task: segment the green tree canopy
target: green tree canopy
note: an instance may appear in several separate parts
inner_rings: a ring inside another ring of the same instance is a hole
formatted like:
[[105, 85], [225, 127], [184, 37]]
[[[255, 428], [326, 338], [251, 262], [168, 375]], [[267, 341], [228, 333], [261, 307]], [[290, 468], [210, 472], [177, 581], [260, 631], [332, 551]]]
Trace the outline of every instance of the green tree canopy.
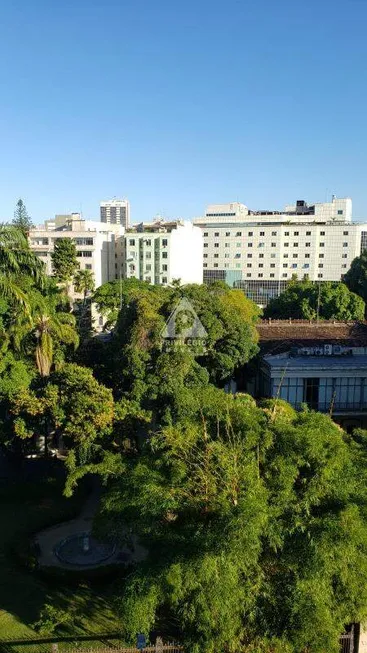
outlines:
[[18, 199], [14, 213], [14, 217], [12, 223], [15, 227], [19, 229], [26, 237], [33, 226], [31, 219], [28, 213], [25, 205], [22, 199]]
[[54, 275], [62, 282], [69, 284], [72, 280], [75, 273], [79, 267], [79, 263], [77, 259], [77, 252], [75, 242], [70, 238], [59, 238], [55, 240], [54, 250], [51, 255], [54, 271]]
[[344, 321], [364, 319], [365, 305], [361, 297], [350, 291], [348, 287], [342, 282], [329, 282], [313, 283], [305, 279], [304, 281], [291, 281], [285, 291], [270, 301], [264, 310], [264, 317], [276, 319], [302, 319], [313, 320], [317, 318], [328, 320], [339, 320]]
[[83, 269], [84, 270], [79, 270], [75, 273], [74, 278], [74, 287], [76, 292], [83, 294], [84, 300], [86, 299], [88, 292], [94, 291], [95, 284], [93, 272], [89, 270]]
[[[347, 622], [363, 619], [367, 613], [367, 544], [366, 443], [362, 435], [356, 443], [326, 416], [308, 411], [298, 413], [282, 402], [268, 402], [260, 409], [249, 396], [232, 396], [209, 386], [193, 393], [185, 411], [171, 425], [155, 430], [139, 456], [111, 453], [102, 454], [94, 465], [86, 466], [85, 471], [98, 471], [110, 480], [98, 523], [101, 532], [125, 541], [127, 527], [132, 528], [149, 550], [149, 558], [137, 568], [120, 590], [121, 621], [125, 635], [133, 640], [137, 631], [149, 632], [163, 615], [165, 623], [174, 624], [189, 651], [195, 653], [236, 652], [240, 650], [288, 653], [339, 653], [339, 635]], [[83, 471], [70, 464], [69, 490]]]
[[365, 249], [359, 257], [357, 257], [352, 261], [351, 266], [344, 278], [344, 282], [350, 290], [350, 291], [359, 295], [367, 303], [367, 250]]

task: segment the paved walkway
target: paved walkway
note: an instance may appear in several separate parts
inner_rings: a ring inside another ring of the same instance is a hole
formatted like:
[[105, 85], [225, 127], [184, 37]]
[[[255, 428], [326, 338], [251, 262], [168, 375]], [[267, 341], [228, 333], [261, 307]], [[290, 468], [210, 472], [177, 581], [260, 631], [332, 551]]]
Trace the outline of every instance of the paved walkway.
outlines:
[[133, 535], [132, 540], [134, 550], [132, 551], [127, 547], [117, 547], [113, 555], [103, 562], [95, 565], [82, 566], [75, 564], [70, 564], [60, 561], [54, 552], [56, 545], [61, 541], [73, 535], [91, 531], [94, 516], [98, 507], [100, 499], [100, 493], [99, 489], [95, 489], [91, 494], [85, 503], [80, 515], [74, 519], [54, 526], [38, 533], [35, 540], [39, 547], [40, 553], [38, 557], [40, 566], [51, 566], [72, 569], [89, 569], [112, 564], [120, 564], [134, 562], [138, 562], [146, 558], [147, 554], [147, 550], [138, 543], [137, 539]]

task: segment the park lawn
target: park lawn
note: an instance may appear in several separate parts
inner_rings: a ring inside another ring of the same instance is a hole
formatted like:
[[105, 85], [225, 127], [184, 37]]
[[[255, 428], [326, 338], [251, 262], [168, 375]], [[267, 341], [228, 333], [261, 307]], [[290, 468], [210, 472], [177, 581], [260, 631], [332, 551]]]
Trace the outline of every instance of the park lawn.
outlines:
[[[86, 495], [82, 492], [71, 499], [67, 499], [62, 496], [62, 479], [46, 478], [41, 481], [29, 481], [25, 483], [10, 483], [0, 488], [0, 650], [1, 653], [1, 640], [12, 639], [30, 639], [38, 635], [31, 626], [38, 619], [41, 608], [48, 602], [75, 615], [72, 626], [64, 627], [55, 634], [66, 635], [88, 635], [93, 633], [118, 631], [118, 625], [116, 616], [111, 609], [108, 599], [109, 590], [108, 585], [95, 589], [85, 582], [73, 587], [63, 586], [60, 582], [49, 584], [42, 580], [36, 572], [29, 571], [19, 560], [19, 550], [27, 552], [27, 545], [31, 539], [31, 534], [57, 523], [68, 520], [78, 513]], [[50, 652], [50, 644], [39, 644], [12, 646], [11, 650], [15, 653], [25, 650], [29, 653]], [[72, 644], [59, 644], [59, 650], [70, 650], [74, 648]], [[93, 647], [93, 641], [83, 645]]]

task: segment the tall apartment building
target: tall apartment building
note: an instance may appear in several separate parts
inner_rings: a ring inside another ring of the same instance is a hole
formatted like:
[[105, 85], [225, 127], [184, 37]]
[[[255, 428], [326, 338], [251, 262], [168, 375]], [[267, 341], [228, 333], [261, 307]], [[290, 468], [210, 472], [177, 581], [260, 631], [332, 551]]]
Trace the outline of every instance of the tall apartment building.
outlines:
[[115, 224], [120, 225], [126, 229], [129, 227], [130, 221], [130, 204], [128, 200], [124, 199], [114, 199], [107, 201], [102, 201], [100, 204], [100, 216], [101, 222], [111, 224]]
[[225, 281], [232, 287], [242, 288], [250, 298], [260, 305], [265, 305], [271, 298], [280, 294], [294, 274], [300, 279], [307, 278], [314, 281], [339, 281], [348, 270], [352, 261], [367, 245], [367, 224], [352, 223], [352, 202], [350, 198], [338, 199], [334, 196], [330, 202], [309, 205], [301, 199], [294, 205], [286, 206], [285, 211], [254, 211], [239, 203], [209, 206], [204, 217], [196, 219], [192, 222], [203, 230], [203, 268], [204, 282], [220, 279]]
[[202, 230], [189, 222], [174, 221], [170, 222], [158, 221], [151, 223], [143, 223], [136, 225], [124, 235], [124, 265], [122, 276], [129, 278], [133, 277], [155, 284], [169, 285], [175, 279], [180, 279], [182, 284], [203, 282], [203, 269], [202, 265], [203, 253], [203, 243]]
[[82, 219], [80, 213], [74, 213], [69, 215], [56, 215], [54, 220], [47, 220], [44, 225], [35, 227], [30, 230], [29, 239], [31, 249], [45, 262], [47, 274], [52, 275], [52, 261], [51, 256], [56, 241], [60, 238], [70, 238], [75, 242], [80, 269], [86, 269], [93, 272], [96, 287], [115, 278], [116, 273], [122, 264], [122, 257], [121, 248], [117, 247], [117, 242], [123, 237], [124, 228], [119, 225], [105, 224], [95, 221], [89, 221]]

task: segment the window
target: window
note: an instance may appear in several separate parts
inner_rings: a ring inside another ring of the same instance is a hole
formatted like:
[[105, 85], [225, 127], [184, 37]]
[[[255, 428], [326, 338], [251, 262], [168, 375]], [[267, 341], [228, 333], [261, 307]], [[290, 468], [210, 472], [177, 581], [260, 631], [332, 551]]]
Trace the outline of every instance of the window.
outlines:
[[145, 242], [146, 246], [151, 246], [151, 239], [146, 239]]
[[217, 254], [214, 254], [214, 258], [219, 258], [219, 254], [215, 253]]
[[266, 243], [262, 242], [260, 243], [259, 243], [258, 247], [261, 248], [263, 248], [265, 244]]
[[304, 264], [304, 266], [303, 267], [307, 269], [311, 266], [308, 264]]
[[167, 277], [163, 276], [165, 277], [162, 277], [162, 283], [166, 284], [167, 282]]
[[342, 258], [344, 258], [344, 259], [348, 257], [348, 254], [342, 254]]
[[251, 263], [247, 263], [247, 268], [252, 268], [252, 264]]
[[319, 398], [319, 386], [320, 378], [304, 378], [304, 400], [310, 408], [318, 408]]
[[270, 273], [269, 277], [270, 275], [270, 278], [274, 278], [275, 276], [275, 274], [274, 273]]
[[204, 254], [203, 257], [204, 258], [208, 258], [208, 254]]
[[311, 243], [310, 242], [306, 242], [305, 245], [305, 247], [310, 247], [311, 245]]
[[240, 263], [236, 263], [236, 268], [241, 268], [241, 264]]
[[306, 259], [309, 259], [310, 258], [310, 254], [306, 253], [305, 256]]
[[285, 236], [289, 236], [290, 233], [291, 232], [288, 231], [284, 232], [284, 234]]
[[276, 258], [276, 254], [274, 253], [273, 252], [270, 256], [270, 258]]
[[229, 248], [230, 247], [230, 243], [225, 243], [225, 248]]
[[283, 255], [283, 258], [288, 259], [289, 258], [289, 254], [287, 253]]
[[320, 248], [321, 247], [324, 247], [326, 245], [324, 244], [326, 243], [323, 242], [319, 243]]
[[253, 232], [251, 231], [252, 232], [248, 232], [248, 236], [251, 237], [253, 236]]
[[342, 267], [343, 269], [347, 268], [347, 264], [343, 264]]
[[229, 264], [227, 263], [225, 263], [224, 266], [225, 268], [229, 268]]
[[151, 276], [147, 276], [145, 279], [145, 281], [148, 281], [146, 282], [151, 283]]
[[227, 238], [228, 237], [230, 236], [230, 232], [226, 232], [225, 234]]
[[74, 241], [76, 245], [87, 245], [92, 246], [93, 244], [93, 238], [75, 238]]
[[242, 232], [238, 231], [240, 232], [236, 232], [236, 237], [241, 237], [242, 236]]
[[319, 273], [318, 276], [318, 278], [323, 278], [323, 274], [321, 273]]
[[219, 243], [214, 243], [214, 248], [219, 248]]
[[273, 262], [271, 265], [270, 263], [270, 268], [275, 268], [275, 264]]
[[247, 258], [252, 258], [252, 253], [248, 253], [247, 256]]
[[306, 236], [311, 236], [311, 231], [306, 231]]
[[320, 253], [319, 256], [320, 259], [323, 259], [324, 257], [324, 253]]
[[219, 237], [219, 232], [215, 232], [214, 235], [215, 237]]
[[338, 210], [337, 213], [339, 215], [343, 215], [343, 210]]
[[258, 264], [260, 265], [257, 267], [262, 268], [264, 267], [264, 264], [260, 263], [262, 264]]
[[168, 256], [167, 252], [162, 252], [162, 259], [167, 259], [168, 257]]
[[261, 278], [263, 278], [263, 273], [258, 273], [258, 277]]
[[151, 264], [146, 264], [146, 271], [151, 271]]
[[293, 235], [296, 236], [298, 236], [299, 235], [299, 231], [295, 231]]
[[218, 268], [218, 263], [214, 263], [214, 268]]
[[239, 253], [238, 252], [235, 256], [236, 260], [237, 259], [241, 258], [241, 254]]
[[162, 246], [165, 247], [168, 245], [168, 239], [162, 239]]
[[85, 258], [86, 257], [91, 258], [92, 256], [92, 251], [77, 251], [77, 257], [81, 257]]
[[85, 267], [86, 270], [90, 270], [92, 269], [92, 265], [90, 264], [86, 264]]
[[343, 247], [348, 247], [348, 242], [343, 242]]
[[260, 259], [264, 258], [264, 254], [260, 253], [262, 254], [259, 254], [259, 259]]
[[287, 242], [288, 243], [284, 243], [284, 247], [289, 247], [289, 243]]
[[283, 273], [282, 276], [283, 278], [287, 278], [288, 274], [287, 276], [287, 273]]
[[260, 231], [260, 237], [263, 236], [265, 236], [265, 232], [264, 231]]
[[298, 247], [299, 243], [298, 245], [298, 241], [297, 243], [293, 243], [293, 247]]
[[346, 235], [344, 236], [349, 235], [349, 232], [347, 231], [343, 231], [343, 235]]
[[320, 235], [323, 236], [325, 235], [325, 231], [320, 231]]
[[293, 268], [297, 268], [298, 267], [296, 263], [294, 263], [290, 266]]
[[318, 264], [318, 268], [323, 268], [323, 264], [321, 263], [322, 264]]
[[228, 259], [229, 257], [230, 259], [230, 254], [226, 253], [224, 256], [224, 258]]
[[204, 243], [203, 247], [204, 245], [204, 248], [208, 248], [208, 243]]
[[131, 246], [135, 246], [135, 239], [130, 239], [129, 241], [129, 245]]
[[271, 232], [272, 237], [273, 236], [277, 236], [277, 232], [276, 231], [272, 231], [274, 232]]
[[151, 258], [151, 252], [147, 252], [146, 255], [146, 259], [150, 260]]
[[271, 245], [271, 247], [276, 247], [276, 243], [274, 242], [272, 242]]
[[203, 235], [204, 237], [208, 237], [208, 232], [204, 232]]
[[298, 254], [297, 253], [293, 253], [292, 257], [294, 258], [298, 258]]
[[288, 268], [288, 263], [283, 263], [283, 268]]
[[237, 242], [236, 245], [237, 248], [240, 248], [241, 246], [241, 242]]
[[251, 273], [247, 273], [246, 276], [247, 278], [251, 278]]
[[248, 242], [248, 247], [252, 247], [254, 245], [252, 243]]
[[207, 263], [204, 263], [203, 266], [205, 268], [207, 268]]

